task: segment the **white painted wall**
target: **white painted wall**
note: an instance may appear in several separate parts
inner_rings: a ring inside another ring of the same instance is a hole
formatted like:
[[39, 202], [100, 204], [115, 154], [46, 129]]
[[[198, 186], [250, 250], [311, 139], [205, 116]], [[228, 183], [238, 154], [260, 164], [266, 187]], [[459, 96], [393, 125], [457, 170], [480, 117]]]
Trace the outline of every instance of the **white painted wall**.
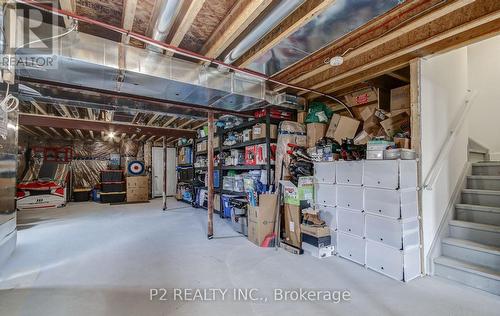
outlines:
[[[467, 48], [462, 48], [448, 53], [430, 58], [422, 61], [421, 75], [422, 158], [422, 178], [425, 179], [432, 167], [441, 148], [449, 136], [450, 129], [458, 118], [463, 108], [468, 87], [467, 72]], [[454, 143], [442, 170], [432, 191], [422, 190], [422, 213], [424, 248], [427, 263], [429, 262], [428, 257], [434, 239], [448, 207], [459, 179], [467, 163], [468, 124], [465, 122]]]
[[469, 85], [471, 89], [478, 92], [474, 105], [469, 114], [469, 125], [470, 137], [477, 142], [486, 147], [490, 150], [491, 160], [500, 160], [500, 55], [500, 35], [490, 39], [468, 46], [468, 65]]

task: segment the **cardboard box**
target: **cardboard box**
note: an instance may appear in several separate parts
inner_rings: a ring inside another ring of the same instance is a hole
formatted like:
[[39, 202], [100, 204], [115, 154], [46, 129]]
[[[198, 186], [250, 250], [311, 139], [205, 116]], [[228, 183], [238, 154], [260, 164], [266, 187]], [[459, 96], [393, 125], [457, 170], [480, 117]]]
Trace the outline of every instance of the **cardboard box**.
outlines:
[[385, 132], [388, 136], [393, 137], [393, 135], [399, 132], [405, 132], [410, 130], [410, 116], [405, 112], [403, 112], [399, 114], [391, 117], [385, 120], [380, 122], [380, 125], [384, 128]]
[[302, 234], [307, 234], [311, 236], [317, 237], [321, 237], [330, 236], [331, 234], [330, 228], [327, 226], [323, 227], [319, 227], [307, 225], [305, 224], [301, 224], [301, 230]]
[[242, 135], [242, 139], [243, 137], [242, 141], [244, 142], [253, 140], [252, 139], [252, 129], [247, 129], [243, 130]]
[[263, 243], [267, 237], [273, 236], [275, 230], [276, 212], [276, 206], [278, 199], [278, 194], [261, 194], [259, 197], [259, 206], [248, 206], [248, 239], [258, 246], [263, 246]]
[[291, 181], [285, 180], [281, 180], [280, 183], [282, 186], [283, 195], [284, 203], [291, 205], [294, 205], [299, 206], [300, 204], [298, 187], [294, 185]]
[[147, 176], [130, 176], [126, 178], [127, 185], [127, 189], [136, 188], [148, 188], [149, 186], [149, 177]]
[[307, 116], [307, 111], [301, 111], [297, 113], [297, 122], [303, 124], [304, 124], [305, 120]]
[[220, 204], [221, 206], [220, 201], [221, 203], [220, 198], [220, 194], [215, 193], [214, 196], [214, 211], [220, 212]]
[[393, 138], [395, 145], [399, 148], [410, 149], [410, 139], [408, 138], [404, 138], [394, 137], [394, 140]]
[[320, 123], [310, 123], [308, 124], [307, 125], [307, 147], [314, 147], [317, 141], [325, 136], [326, 128], [326, 124]]
[[149, 176], [129, 176], [126, 180], [126, 187], [127, 185], [126, 194], [126, 198], [127, 202], [145, 202], [149, 200]]
[[390, 111], [393, 111], [405, 109], [409, 109], [410, 107], [410, 85], [407, 85], [397, 88], [391, 90], [390, 95]]
[[343, 139], [350, 138], [350, 139], [354, 138], [359, 127], [360, 121], [345, 116], [341, 116], [337, 114], [334, 114], [331, 120], [330, 125], [326, 133], [326, 137], [334, 138], [337, 142], [341, 143]]
[[207, 141], [203, 141], [198, 143], [197, 144], [197, 152], [199, 152], [206, 151], [207, 149]]
[[[253, 140], [263, 138], [267, 137], [266, 136], [266, 124], [264, 123], [258, 123], [253, 126], [252, 131], [252, 138]], [[270, 138], [272, 139], [276, 139], [277, 137], [277, 125], [271, 124], [270, 127]]]
[[314, 202], [314, 177], [312, 176], [304, 176], [298, 178], [298, 197], [299, 201], [307, 201], [311, 204], [315, 203]]
[[[268, 154], [267, 145], [265, 144], [258, 144], [260, 145], [255, 145], [255, 155], [256, 165], [262, 165], [267, 164]], [[274, 144], [270, 144], [271, 150], [271, 164], [274, 164], [275, 162], [276, 148], [276, 144], [272, 143]]]
[[333, 256], [335, 253], [334, 246], [320, 247], [315, 247], [311, 245], [307, 244], [303, 244], [303, 250], [307, 253], [314, 257], [319, 258], [325, 258]]
[[245, 164], [248, 165], [255, 165], [256, 163], [256, 146], [254, 145], [250, 145], [252, 146], [246, 146], [245, 149]]
[[287, 244], [297, 247], [297, 248], [301, 248], [301, 228], [300, 230], [301, 220], [300, 207], [297, 205], [285, 204], [284, 207], [285, 229], [285, 233], [286, 235], [285, 239]]
[[345, 97], [347, 105], [351, 107], [362, 105], [363, 105], [375, 102], [378, 100], [378, 96], [377, 91], [375, 88], [366, 88], [368, 89], [363, 89], [346, 95]]
[[[213, 147], [214, 149], [218, 148], [220, 144], [218, 135], [217, 137], [214, 137], [213, 140]], [[208, 148], [208, 145], [207, 146]]]
[[355, 117], [361, 119], [362, 121], [366, 121], [368, 119], [374, 114], [377, 109], [377, 105], [375, 104], [370, 104], [366, 105], [353, 107], [351, 109]]

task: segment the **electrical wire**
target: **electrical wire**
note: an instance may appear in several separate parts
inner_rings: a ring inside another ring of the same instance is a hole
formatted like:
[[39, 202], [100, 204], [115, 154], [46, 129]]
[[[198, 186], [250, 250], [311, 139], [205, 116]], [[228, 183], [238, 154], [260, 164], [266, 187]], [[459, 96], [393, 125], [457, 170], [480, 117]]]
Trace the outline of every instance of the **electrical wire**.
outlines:
[[343, 106], [347, 110], [351, 117], [354, 117], [353, 113], [347, 105], [337, 98], [317, 90], [312, 89], [279, 81], [261, 73], [248, 69], [235, 66], [194, 52], [159, 41], [153, 39], [141, 34], [102, 22], [80, 15], [45, 5], [33, 0], [17, 0], [15, 1], [60, 16], [71, 18], [83, 22], [102, 27], [106, 29], [110, 30], [164, 50], [187, 57], [196, 59], [200, 61], [210, 63], [233, 70], [233, 71], [242, 73], [261, 80], [279, 84], [294, 89], [308, 92], [322, 96], [337, 102]]
[[0, 105], [1, 109], [7, 113], [13, 112], [13, 111], [17, 110], [19, 106], [19, 102], [18, 98], [14, 97], [13, 95], [9, 94], [9, 90], [10, 86], [11, 85], [7, 84], [6, 94], [5, 98], [1, 101], [0, 100]]
[[57, 39], [69, 34], [75, 30], [77, 29], [78, 23], [77, 21], [73, 20], [73, 24], [71, 28], [67, 31], [63, 33], [50, 37], [42, 39], [38, 39], [24, 44], [16, 48], [19, 49], [36, 43], [43, 42], [49, 40]]

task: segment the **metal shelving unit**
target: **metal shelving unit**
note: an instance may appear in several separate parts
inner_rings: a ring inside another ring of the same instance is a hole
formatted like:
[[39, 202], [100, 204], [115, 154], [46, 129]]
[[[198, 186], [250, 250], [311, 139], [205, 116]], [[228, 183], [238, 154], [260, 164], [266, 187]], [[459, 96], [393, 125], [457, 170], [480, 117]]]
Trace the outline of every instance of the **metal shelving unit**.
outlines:
[[[194, 174], [194, 153], [195, 149], [194, 142], [190, 142], [192, 143], [175, 146], [177, 150], [176, 154], [178, 158], [180, 148], [190, 147], [192, 148], [191, 153], [191, 163], [184, 164], [180, 164], [178, 163], [176, 167], [177, 179], [176, 191], [178, 191], [180, 185], [181, 186], [186, 186], [190, 187], [190, 190], [193, 197], [194, 197], [194, 191], [192, 183], [192, 178], [191, 181], [186, 181], [180, 180], [179, 169], [180, 168], [192, 168]], [[182, 198], [176, 200], [190, 204], [193, 203], [188, 201], [187, 201]]]

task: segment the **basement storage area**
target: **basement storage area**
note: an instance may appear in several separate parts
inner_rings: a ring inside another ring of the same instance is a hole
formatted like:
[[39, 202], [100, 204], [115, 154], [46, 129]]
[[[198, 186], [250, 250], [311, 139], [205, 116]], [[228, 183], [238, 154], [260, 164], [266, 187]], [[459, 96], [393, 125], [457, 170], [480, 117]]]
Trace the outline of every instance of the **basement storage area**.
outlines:
[[343, 314], [412, 315], [495, 315], [500, 305], [500, 218], [498, 144], [496, 128], [500, 42], [500, 2], [492, 0], [458, 1], [426, 0], [404, 1], [290, 0], [282, 1], [186, 0], [62, 1], [18, 1], [2, 3], [2, 81], [0, 85], [0, 190], [0, 315], [136, 315], [140, 314], [205, 315]]

